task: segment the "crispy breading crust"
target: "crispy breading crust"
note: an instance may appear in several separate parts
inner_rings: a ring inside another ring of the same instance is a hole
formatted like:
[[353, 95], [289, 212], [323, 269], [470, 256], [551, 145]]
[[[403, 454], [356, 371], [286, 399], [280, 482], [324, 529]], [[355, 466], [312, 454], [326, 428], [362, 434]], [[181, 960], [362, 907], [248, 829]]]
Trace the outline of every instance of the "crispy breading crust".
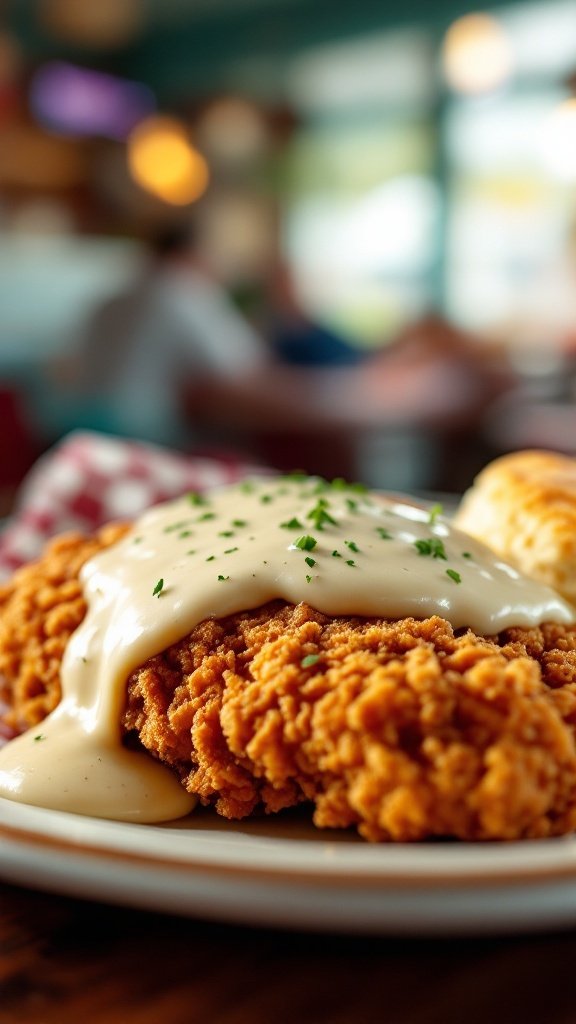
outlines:
[[[257, 610], [199, 624], [190, 635], [141, 667], [129, 678], [123, 724], [155, 756], [173, 767], [186, 787], [227, 817], [242, 817], [261, 807], [271, 812], [308, 800], [314, 804], [314, 822], [320, 827], [357, 827], [366, 839], [410, 841], [432, 836], [454, 836], [464, 839], [510, 839], [563, 834], [576, 828], [576, 630], [552, 624], [533, 630], [513, 629], [494, 639], [455, 633], [444, 619], [386, 621], [329, 617], [303, 604], [294, 606], [278, 601]], [[90, 541], [71, 536], [53, 543], [40, 562], [23, 570], [0, 593], [0, 669], [4, 676], [4, 695], [12, 705], [12, 722], [21, 728], [37, 723], [60, 699], [59, 666], [67, 638], [86, 613], [77, 577], [80, 565], [100, 548], [114, 542], [125, 528], [114, 526]], [[301, 664], [311, 654], [319, 657], [312, 663]]]

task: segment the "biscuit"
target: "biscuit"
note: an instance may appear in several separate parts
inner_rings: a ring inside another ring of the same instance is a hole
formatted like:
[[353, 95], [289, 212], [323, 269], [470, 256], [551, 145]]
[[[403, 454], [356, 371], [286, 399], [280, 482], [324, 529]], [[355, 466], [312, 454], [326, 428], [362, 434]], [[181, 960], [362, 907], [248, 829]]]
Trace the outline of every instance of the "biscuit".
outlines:
[[525, 450], [506, 455], [491, 462], [477, 476], [472, 486], [464, 495], [454, 518], [454, 525], [464, 532], [480, 540], [527, 575], [554, 588], [567, 600], [576, 604], [576, 459], [561, 454], [540, 450]]

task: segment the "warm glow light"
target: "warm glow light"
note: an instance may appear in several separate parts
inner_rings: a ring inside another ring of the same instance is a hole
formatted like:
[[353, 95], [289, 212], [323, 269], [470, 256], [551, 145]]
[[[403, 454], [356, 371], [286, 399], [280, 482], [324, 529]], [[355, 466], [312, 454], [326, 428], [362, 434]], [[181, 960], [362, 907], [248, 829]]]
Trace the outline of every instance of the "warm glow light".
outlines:
[[576, 181], [576, 98], [566, 100], [555, 108], [551, 115], [544, 133], [544, 148], [543, 157], [548, 168], [556, 177], [564, 181]]
[[40, 129], [32, 125], [20, 124], [10, 124], [2, 131], [0, 137], [0, 186], [39, 189], [64, 189], [75, 186], [85, 177], [86, 167], [83, 152], [72, 141], [49, 136]]
[[213, 101], [207, 108], [198, 122], [197, 129], [204, 144], [209, 152], [222, 161], [231, 163], [247, 161], [259, 156], [265, 149], [268, 141], [266, 125], [262, 115], [255, 105], [240, 97], [230, 96]]
[[124, 46], [132, 41], [140, 30], [144, 21], [145, 12], [142, 0], [99, 0], [95, 3], [84, 0], [41, 0], [38, 4], [40, 21], [50, 32], [71, 43], [88, 47], [105, 49]]
[[497, 19], [485, 13], [473, 13], [458, 19], [449, 27], [444, 40], [442, 58], [445, 77], [448, 83], [454, 90], [468, 94], [480, 94], [489, 92], [503, 85], [509, 78], [513, 69], [513, 59], [510, 43], [503, 27]]
[[132, 176], [141, 187], [166, 202], [175, 205], [186, 205], [198, 199], [206, 190], [209, 179], [208, 165], [201, 153], [192, 146], [185, 129], [177, 120], [167, 117], [151, 117], [140, 123], [130, 136], [128, 143], [128, 163]]

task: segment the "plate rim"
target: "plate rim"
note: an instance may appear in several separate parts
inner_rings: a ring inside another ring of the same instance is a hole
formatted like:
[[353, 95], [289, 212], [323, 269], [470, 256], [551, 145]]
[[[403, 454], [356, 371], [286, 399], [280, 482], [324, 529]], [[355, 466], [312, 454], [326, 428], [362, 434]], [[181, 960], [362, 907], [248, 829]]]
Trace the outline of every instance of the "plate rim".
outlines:
[[[511, 888], [576, 881], [576, 836], [565, 836], [539, 840], [523, 840], [503, 844], [455, 843], [443, 847], [439, 844], [376, 844], [316, 842], [308, 844], [308, 850], [316, 849], [317, 855], [313, 864], [285, 863], [290, 843], [298, 848], [308, 843], [305, 838], [249, 836], [244, 850], [249, 853], [252, 846], [266, 855], [266, 865], [227, 855], [227, 832], [208, 829], [175, 829], [129, 823], [119, 823], [62, 812], [46, 811], [46, 820], [56, 824], [56, 832], [26, 825], [26, 817], [41, 809], [22, 805], [24, 822], [1, 820], [2, 808], [11, 801], [0, 798], [0, 841], [12, 848], [24, 848], [33, 853], [46, 849], [85, 862], [96, 859], [125, 866], [129, 864], [162, 872], [170, 870], [187, 875], [199, 875], [263, 883], [294, 883], [332, 889], [339, 884], [355, 890], [396, 888], [405, 890], [464, 889]], [[189, 837], [191, 847], [187, 856], [179, 850], [161, 854], [143, 845], [138, 849], [138, 841], [150, 828], [154, 829], [154, 838], [167, 846], [177, 833]], [[373, 853], [366, 858], [345, 855], [351, 851], [383, 851], [388, 863], [376, 866]], [[226, 855], [218, 861], [210, 858], [210, 846], [216, 844]], [[397, 867], [399, 853], [407, 862], [404, 868]], [[64, 830], [72, 823], [74, 836], [66, 835]], [[89, 833], [95, 830], [102, 843], [90, 838]], [[279, 850], [285, 856], [275, 864], [274, 857]], [[125, 829], [135, 842], [124, 842]], [[193, 843], [196, 836], [202, 836], [203, 843]], [[121, 832], [108, 827], [112, 825], [121, 825]], [[477, 860], [484, 861], [484, 867], [478, 867]], [[2, 854], [0, 849], [0, 875], [2, 866]]]

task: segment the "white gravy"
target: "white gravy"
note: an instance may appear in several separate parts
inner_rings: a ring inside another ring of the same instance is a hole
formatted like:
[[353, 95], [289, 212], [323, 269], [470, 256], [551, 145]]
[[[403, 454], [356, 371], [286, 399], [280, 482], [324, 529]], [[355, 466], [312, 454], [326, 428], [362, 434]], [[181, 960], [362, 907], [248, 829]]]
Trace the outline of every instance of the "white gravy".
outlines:
[[576, 619], [576, 610], [549, 588], [526, 577], [502, 561], [479, 542], [452, 528], [442, 515], [391, 498], [305, 477], [251, 480], [201, 498], [193, 495], [153, 508], [143, 515], [126, 537], [88, 562], [81, 571], [88, 612], [70, 640], [62, 664], [62, 703], [42, 724], [10, 742], [0, 753], [0, 795], [24, 803], [121, 820], [148, 822], [167, 820], [188, 814], [195, 802], [171, 772], [146, 753], [130, 751], [122, 745], [120, 724], [128, 676], [148, 659], [182, 638], [206, 617], [223, 617], [281, 597], [292, 604], [304, 601], [327, 614], [392, 618], [440, 615], [456, 628], [469, 626], [479, 634], [494, 634], [511, 625], [530, 626], [546, 621], [570, 623]]

